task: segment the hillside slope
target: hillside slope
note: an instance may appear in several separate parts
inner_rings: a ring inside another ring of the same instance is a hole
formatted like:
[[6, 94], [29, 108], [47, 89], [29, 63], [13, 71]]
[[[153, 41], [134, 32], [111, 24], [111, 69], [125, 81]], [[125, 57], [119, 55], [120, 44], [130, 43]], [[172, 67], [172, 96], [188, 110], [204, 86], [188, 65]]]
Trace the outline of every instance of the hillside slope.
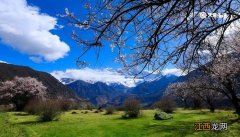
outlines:
[[51, 75], [45, 72], [42, 72], [31, 69], [30, 67], [20, 66], [10, 64], [0, 63], [0, 81], [12, 80], [15, 76], [22, 77], [30, 77], [35, 78], [43, 83], [47, 88], [47, 92], [48, 96], [53, 98], [58, 97], [65, 98], [80, 99], [80, 98], [76, 96], [75, 92], [71, 90]]

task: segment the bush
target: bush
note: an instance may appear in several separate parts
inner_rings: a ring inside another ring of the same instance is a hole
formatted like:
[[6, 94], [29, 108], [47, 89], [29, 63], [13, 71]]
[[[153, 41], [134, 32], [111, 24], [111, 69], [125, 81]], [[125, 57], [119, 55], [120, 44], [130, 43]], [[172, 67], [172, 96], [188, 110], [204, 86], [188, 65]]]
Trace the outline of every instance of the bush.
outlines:
[[[30, 100], [25, 107], [24, 110], [26, 112], [33, 115], [38, 114], [40, 114], [42, 111], [43, 107], [45, 103], [44, 102], [46, 101], [41, 101], [43, 100], [36, 98], [34, 98]], [[56, 99], [52, 99], [47, 101], [47, 103], [53, 104], [52, 103], [56, 104], [54, 105], [56, 106], [52, 106], [50, 107], [55, 107], [53, 108], [58, 109], [62, 111], [66, 111], [71, 109], [73, 105], [73, 102], [68, 100]]]
[[63, 111], [67, 111], [73, 108], [73, 102], [69, 100], [61, 100], [63, 99], [57, 101], [59, 102], [56, 104], [59, 104], [60, 109]]
[[29, 114], [33, 115], [38, 114], [40, 110], [39, 109], [39, 105], [40, 107], [41, 100], [37, 99], [31, 99], [27, 104], [24, 109], [24, 111], [28, 113]]
[[71, 108], [73, 110], [77, 110], [82, 108], [80, 104], [81, 103], [75, 102], [73, 102]]
[[39, 120], [43, 122], [45, 122], [54, 120], [58, 120], [59, 116], [61, 113], [61, 108], [58, 100], [44, 100], [46, 101], [41, 101], [41, 102], [38, 107], [39, 107], [38, 110], [39, 110], [38, 115], [39, 113]]
[[106, 114], [113, 114], [115, 112], [115, 108], [112, 106], [110, 106], [106, 108]]
[[78, 113], [74, 111], [70, 114], [76, 114]]
[[127, 99], [124, 103], [123, 106], [125, 113], [123, 116], [123, 118], [135, 118], [139, 116], [140, 115], [140, 111], [141, 107], [140, 101], [133, 98], [131, 98]]
[[101, 105], [100, 108], [99, 106], [97, 110], [100, 112], [102, 112], [103, 111]]
[[123, 106], [119, 106], [115, 107], [117, 111], [124, 111], [124, 110]]
[[0, 105], [0, 112], [2, 112], [13, 111], [15, 109], [15, 105], [13, 104], [10, 104], [6, 105]]
[[30, 114], [35, 114], [39, 115], [39, 120], [43, 122], [55, 120], [57, 120], [63, 108], [62, 107], [62, 101], [56, 100], [55, 99], [49, 100], [33, 99], [29, 101], [25, 108], [25, 111]]
[[155, 106], [154, 104], [155, 108], [161, 109], [163, 111], [167, 113], [171, 113], [175, 110], [176, 106], [176, 104], [172, 97], [170, 96], [164, 96], [160, 99], [161, 100], [156, 103], [155, 102]]
[[92, 104], [91, 104], [87, 102], [83, 103], [82, 102], [82, 107], [81, 108], [89, 110], [92, 110], [93, 108]]
[[155, 120], [165, 120], [173, 118], [172, 116], [164, 112], [158, 112], [157, 114], [156, 112], [154, 116]]

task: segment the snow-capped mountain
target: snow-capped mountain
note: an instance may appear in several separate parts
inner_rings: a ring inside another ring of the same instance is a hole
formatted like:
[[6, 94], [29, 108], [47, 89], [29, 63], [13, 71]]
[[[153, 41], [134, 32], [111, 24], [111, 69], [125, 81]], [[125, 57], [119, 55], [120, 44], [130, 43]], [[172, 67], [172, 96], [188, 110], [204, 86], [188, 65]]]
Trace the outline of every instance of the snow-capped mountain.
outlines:
[[75, 81], [76, 81], [76, 80], [69, 78], [62, 78], [61, 77], [60, 82], [66, 85], [71, 83]]
[[93, 83], [81, 80], [73, 81], [67, 79], [66, 78], [67, 82], [71, 81], [71, 83], [66, 85], [73, 90], [80, 96], [92, 102], [92, 103], [97, 104], [97, 99], [99, 96], [103, 97], [107, 100], [107, 104], [110, 104], [119, 105], [127, 98], [131, 96], [133, 96], [139, 98], [144, 104], [149, 105], [150, 105], [156, 101], [161, 97], [163, 92], [164, 92], [168, 85], [174, 82], [178, 77], [173, 75], [166, 75], [168, 76], [163, 76], [160, 78], [156, 79], [152, 81], [147, 81], [139, 83], [138, 84], [137, 86], [133, 87], [128, 87], [120, 83], [113, 83], [95, 82]]

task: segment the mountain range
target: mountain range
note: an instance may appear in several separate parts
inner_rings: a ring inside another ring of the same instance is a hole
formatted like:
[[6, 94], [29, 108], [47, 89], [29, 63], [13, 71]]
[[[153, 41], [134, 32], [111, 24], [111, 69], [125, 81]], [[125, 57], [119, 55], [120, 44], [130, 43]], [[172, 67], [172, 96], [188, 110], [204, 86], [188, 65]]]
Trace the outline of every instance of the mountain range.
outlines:
[[[123, 85], [118, 83], [108, 84], [101, 82], [91, 83], [80, 80], [74, 81], [70, 79], [64, 78], [62, 82], [64, 83], [68, 83], [67, 86], [73, 90], [80, 96], [93, 103], [99, 105], [98, 101], [100, 97], [105, 100], [105, 104], [117, 105], [121, 105], [126, 98], [133, 97], [138, 98], [142, 102], [144, 106], [148, 106], [153, 104], [155, 101], [159, 100], [165, 90], [169, 84], [170, 84], [177, 80], [178, 77], [174, 75], [167, 75], [153, 81], [146, 81], [137, 85], [136, 87], [127, 87]], [[67, 82], [71, 81], [71, 83]]]
[[122, 104], [126, 98], [133, 97], [138, 98], [142, 102], [144, 106], [148, 106], [152, 105], [155, 101], [159, 100], [165, 90], [169, 84], [173, 83], [182, 79], [183, 81], [184, 77], [178, 77], [174, 75], [169, 75], [163, 76], [158, 79], [151, 81], [146, 81], [138, 84], [134, 87], [128, 87], [123, 85], [119, 83], [110, 83], [88, 81], [76, 80], [69, 78], [63, 78], [59, 81], [49, 73], [33, 70], [31, 67], [13, 65], [13, 64], [0, 63], [0, 81], [12, 80], [15, 76], [24, 77], [31, 77], [35, 78], [43, 83], [47, 88], [47, 93], [50, 98], [56, 98], [54, 97], [63, 98], [68, 98], [79, 100], [85, 100], [90, 102], [96, 105], [114, 105], [118, 106]]

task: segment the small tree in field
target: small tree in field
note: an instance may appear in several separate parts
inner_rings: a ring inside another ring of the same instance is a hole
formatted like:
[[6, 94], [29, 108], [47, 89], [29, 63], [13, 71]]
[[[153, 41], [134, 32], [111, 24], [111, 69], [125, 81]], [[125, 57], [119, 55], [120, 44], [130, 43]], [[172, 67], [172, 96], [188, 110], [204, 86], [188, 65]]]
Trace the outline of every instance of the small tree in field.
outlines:
[[42, 101], [42, 100], [36, 98], [32, 98], [32, 100], [31, 98], [25, 106], [24, 111], [28, 113], [29, 114], [34, 115], [39, 113], [39, 106]]
[[16, 110], [22, 110], [30, 99], [33, 98], [42, 98], [45, 96], [47, 88], [40, 82], [34, 78], [28, 77], [23, 78], [17, 77], [14, 78], [14, 79], [10, 81], [0, 82], [0, 100], [3, 100], [8, 103], [12, 103], [16, 106]]
[[135, 118], [139, 116], [140, 114], [141, 105], [139, 100], [133, 98], [129, 98], [124, 102], [123, 106], [125, 113], [123, 117], [126, 118]]
[[113, 114], [115, 112], [115, 108], [112, 106], [108, 106], [106, 109], [106, 114]]
[[39, 120], [42, 122], [46, 122], [55, 120], [59, 120], [58, 119], [62, 111], [61, 108], [61, 102], [60, 104], [59, 100], [51, 99], [52, 100], [48, 100], [40, 101], [40, 102], [37, 107], [38, 107]]
[[[42, 114], [44, 111], [45, 115], [47, 111], [47, 114], [52, 115], [52, 113], [55, 113], [54, 111], [56, 111], [56, 113], [58, 113], [62, 111], [67, 111], [73, 108], [73, 104], [75, 103], [69, 100], [63, 99], [45, 99], [31, 98], [26, 105], [24, 109], [27, 113], [35, 115], [36, 114]], [[52, 111], [53, 109], [53, 112]]]
[[34, 98], [29, 101], [25, 108], [25, 110], [28, 114], [37, 115], [38, 115], [39, 121], [44, 122], [55, 120], [57, 120], [62, 111], [66, 110], [63, 107], [63, 103], [62, 105], [63, 100], [53, 99], [38, 99]]
[[154, 104], [155, 108], [157, 108], [167, 113], [172, 113], [174, 110], [176, 106], [176, 104], [173, 98], [174, 97], [168, 96], [170, 95], [166, 95], [164, 96], [159, 100], [161, 101], [159, 101]]

